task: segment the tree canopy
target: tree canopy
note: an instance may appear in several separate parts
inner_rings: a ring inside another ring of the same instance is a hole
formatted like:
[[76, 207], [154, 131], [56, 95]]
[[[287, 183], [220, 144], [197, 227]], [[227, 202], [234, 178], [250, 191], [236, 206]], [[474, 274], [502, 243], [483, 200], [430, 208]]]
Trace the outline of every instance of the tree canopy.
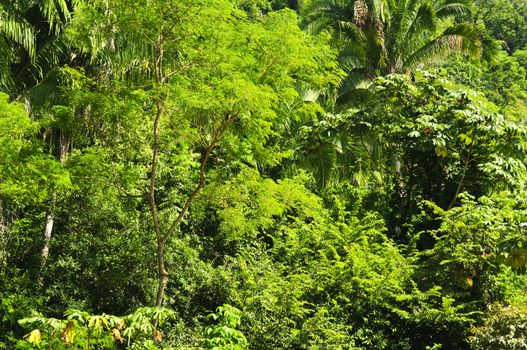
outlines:
[[527, 54], [523, 5], [519, 1], [411, 0], [73, 0], [0, 1], [0, 192], [0, 349], [526, 349], [527, 195]]

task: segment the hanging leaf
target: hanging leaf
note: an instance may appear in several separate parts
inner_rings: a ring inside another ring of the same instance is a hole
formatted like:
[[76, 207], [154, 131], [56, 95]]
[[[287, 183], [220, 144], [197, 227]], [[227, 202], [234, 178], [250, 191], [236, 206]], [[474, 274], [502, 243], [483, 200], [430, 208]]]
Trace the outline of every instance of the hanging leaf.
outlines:
[[112, 329], [111, 333], [114, 338], [121, 343], [125, 342], [124, 341], [124, 337], [123, 339], [120, 332], [117, 328], [113, 328], [115, 329]]
[[38, 345], [41, 341], [41, 333], [39, 329], [36, 329], [34, 330], [25, 336], [26, 341], [32, 344]]

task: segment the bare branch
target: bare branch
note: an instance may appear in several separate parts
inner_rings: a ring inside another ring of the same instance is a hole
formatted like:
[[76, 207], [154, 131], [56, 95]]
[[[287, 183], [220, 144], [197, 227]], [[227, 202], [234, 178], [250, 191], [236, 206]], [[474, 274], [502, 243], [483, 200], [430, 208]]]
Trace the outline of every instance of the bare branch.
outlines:
[[230, 114], [226, 113], [223, 119], [221, 125], [217, 129], [212, 140], [205, 150], [205, 154], [204, 154], [200, 164], [199, 181], [195, 188], [191, 193], [187, 199], [182, 209], [172, 224], [163, 236], [162, 240], [163, 244], [172, 235], [174, 231], [180, 224], [187, 212], [196, 196], [205, 185], [206, 177], [206, 167], [213, 150], [217, 147], [219, 143], [224, 132], [233, 118], [230, 118]]

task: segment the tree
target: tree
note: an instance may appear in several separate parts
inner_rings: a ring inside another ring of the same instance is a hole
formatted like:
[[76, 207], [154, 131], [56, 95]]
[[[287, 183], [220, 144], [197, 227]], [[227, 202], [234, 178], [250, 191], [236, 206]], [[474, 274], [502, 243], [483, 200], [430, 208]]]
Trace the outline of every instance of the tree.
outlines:
[[[485, 24], [485, 28], [494, 38], [503, 42], [504, 49], [510, 54], [524, 47], [527, 42], [527, 24], [526, 20], [527, 16], [527, 7], [523, 1], [513, 0], [476, 0], [477, 11], [477, 15]], [[495, 9], [501, 9], [498, 11]]]
[[[156, 306], [162, 305], [168, 278], [165, 255], [166, 244], [180, 228], [185, 216], [205, 185], [207, 172], [211, 162], [221, 163], [216, 153], [219, 149], [237, 159], [263, 163], [276, 161], [276, 155], [266, 149], [265, 145], [279, 119], [278, 107], [296, 98], [295, 81], [305, 81], [320, 87], [336, 79], [330, 49], [317, 43], [309, 36], [301, 32], [296, 23], [297, 19], [292, 11], [272, 13], [260, 19], [250, 20], [228, 2], [218, 1], [183, 2], [147, 1], [130, 6], [128, 2], [114, 1], [109, 8], [102, 3], [100, 9], [114, 11], [113, 21], [94, 22], [98, 25], [106, 26], [123, 35], [112, 36], [102, 41], [113, 45], [103, 47], [113, 74], [119, 74], [119, 69], [130, 78], [135, 74], [146, 73], [140, 79], [148, 88], [136, 91], [146, 106], [144, 113], [151, 113], [152, 131], [152, 158], [149, 171], [148, 202], [157, 244], [157, 262], [159, 283], [156, 300]], [[171, 152], [177, 152], [186, 159], [190, 168], [183, 170], [188, 178], [183, 182], [181, 191], [164, 185], [170, 180], [170, 164]], [[86, 12], [84, 20], [92, 23], [93, 16], [102, 15]], [[127, 54], [133, 55], [133, 61], [123, 59]], [[133, 47], [123, 47], [131, 42], [135, 43]]]
[[398, 0], [393, 1], [337, 0], [329, 1], [314, 1], [305, 6], [304, 10], [307, 14], [309, 27], [318, 30], [329, 27], [333, 34], [335, 47], [339, 49], [339, 61], [348, 75], [341, 85], [340, 98], [342, 102], [355, 100], [360, 101], [365, 92], [364, 87], [370, 79], [380, 75], [409, 72], [425, 64], [444, 61], [451, 52], [459, 52], [478, 57], [492, 53], [483, 50], [485, 46], [493, 46], [482, 35], [480, 28], [475, 24], [460, 20], [463, 16], [471, 13], [469, 2], [461, 1]]
[[388, 181], [389, 191], [392, 195], [389, 222], [394, 234], [401, 233], [402, 225], [409, 222], [412, 215], [419, 212], [418, 203], [422, 200], [429, 200], [448, 210], [456, 205], [457, 197], [460, 193], [466, 191], [478, 197], [496, 190], [507, 188], [522, 188], [526, 169], [523, 156], [526, 130], [520, 121], [497, 113], [498, 108], [481, 96], [427, 72], [417, 72], [413, 77], [397, 75], [377, 79], [374, 89], [377, 101], [359, 110], [351, 110], [349, 116], [343, 115], [327, 126], [329, 133], [344, 132], [366, 140], [375, 139], [382, 149], [381, 158], [372, 153], [373, 160], [380, 162], [384, 181]]
[[0, 1], [0, 49], [3, 54], [0, 63], [0, 70], [1, 74], [0, 87], [13, 91], [20, 92], [30, 81], [32, 86], [44, 76], [43, 72], [49, 69], [57, 60], [61, 46], [58, 42], [58, 38], [65, 25], [71, 17], [71, 11], [74, 2], [66, 0], [42, 0], [34, 1], [17, 0], [13, 1]]

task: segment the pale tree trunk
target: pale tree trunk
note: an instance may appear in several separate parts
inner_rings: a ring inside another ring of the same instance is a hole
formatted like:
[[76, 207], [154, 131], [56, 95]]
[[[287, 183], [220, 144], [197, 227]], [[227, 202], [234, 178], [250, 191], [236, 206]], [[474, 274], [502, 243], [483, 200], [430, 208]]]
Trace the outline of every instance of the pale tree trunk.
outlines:
[[[50, 206], [47, 211], [44, 232], [44, 243], [41, 254], [41, 271], [45, 266], [49, 256], [51, 241], [54, 225], [54, 214], [57, 195], [55, 191], [53, 191]], [[64, 164], [69, 152], [70, 145], [71, 139], [67, 133], [63, 131], [59, 131], [59, 143], [57, 153], [57, 157], [62, 165]]]
[[51, 239], [54, 223], [53, 209], [55, 201], [55, 196], [53, 197], [51, 206], [48, 210], [46, 215], [46, 219], [44, 233], [44, 243], [41, 254], [41, 268], [45, 268], [44, 267], [49, 256], [49, 252]]
[[0, 269], [4, 269], [7, 263], [7, 246], [8, 238], [7, 225], [7, 221], [4, 215], [4, 211], [1, 201], [0, 204]]

